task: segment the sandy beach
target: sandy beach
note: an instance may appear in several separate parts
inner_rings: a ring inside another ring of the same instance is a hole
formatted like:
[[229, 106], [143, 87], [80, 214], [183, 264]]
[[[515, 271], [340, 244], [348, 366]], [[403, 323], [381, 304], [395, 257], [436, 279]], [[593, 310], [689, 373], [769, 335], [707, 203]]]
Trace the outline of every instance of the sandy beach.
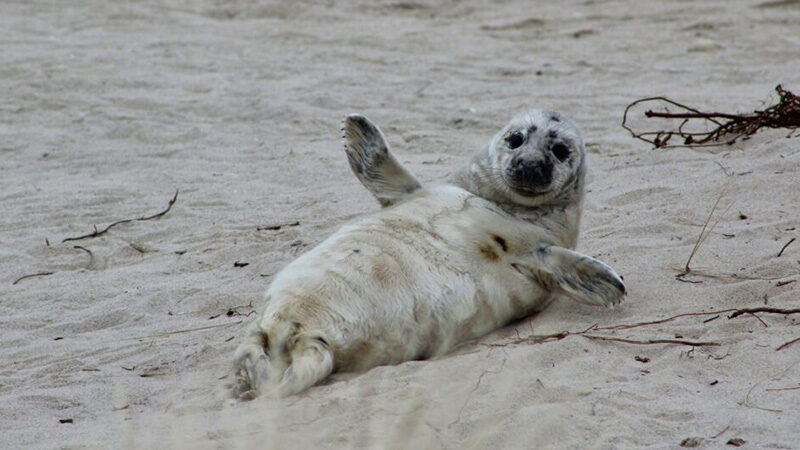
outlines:
[[[787, 139], [788, 130], [768, 130], [728, 147], [655, 150], [620, 127], [624, 107], [637, 98], [662, 95], [709, 111], [749, 112], [776, 102], [776, 84], [800, 94], [800, 2], [791, 0], [492, 2], [475, 0], [361, 1], [150, 0], [124, 1], [5, 1], [0, 8], [0, 416], [0, 449], [169, 448], [410, 448], [453, 449], [730, 447], [791, 449], [800, 445], [800, 342], [777, 349], [800, 336], [800, 314], [736, 314], [726, 310], [761, 307], [800, 308], [800, 135]], [[445, 357], [376, 368], [362, 374], [340, 374], [296, 397], [236, 402], [227, 397], [233, 353], [248, 324], [263, 310], [262, 295], [275, 273], [354, 217], [380, 207], [350, 172], [340, 138], [341, 119], [357, 111], [380, 123], [396, 155], [426, 184], [442, 183], [516, 113], [531, 107], [561, 110], [585, 130], [590, 166], [579, 251], [606, 261], [625, 277], [629, 293], [620, 308], [598, 309], [560, 297], [545, 311], [460, 347]], [[677, 280], [716, 202], [711, 229], [691, 261], [692, 273]], [[119, 221], [156, 215], [160, 217], [117, 224], [99, 236], [67, 241]], [[681, 340], [719, 344], [695, 347], [652, 340]], [[592, 339], [578, 333], [596, 324], [595, 336], [632, 341]], [[672, 320], [635, 327], [610, 328], [681, 316]]]

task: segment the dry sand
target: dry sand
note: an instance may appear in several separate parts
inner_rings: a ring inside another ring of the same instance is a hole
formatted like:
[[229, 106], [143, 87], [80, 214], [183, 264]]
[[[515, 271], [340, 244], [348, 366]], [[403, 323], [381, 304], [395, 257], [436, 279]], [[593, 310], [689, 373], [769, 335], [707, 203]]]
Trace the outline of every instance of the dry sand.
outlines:
[[[518, 337], [657, 319], [683, 313], [755, 306], [800, 307], [800, 240], [776, 257], [783, 244], [800, 235], [800, 140], [777, 130], [722, 149], [653, 151], [618, 126], [625, 104], [639, 97], [662, 94], [709, 109], [743, 112], [766, 104], [776, 83], [800, 91], [800, 2], [787, 0], [503, 2], [461, 1], [342, 2], [168, 1], [12, 1], [0, 5], [0, 298], [0, 448], [353, 448], [395, 446], [413, 448], [676, 448], [685, 438], [696, 437], [701, 448], [718, 448], [737, 436], [750, 448], [800, 447], [800, 390], [774, 390], [800, 386], [800, 343], [777, 352], [778, 345], [800, 336], [800, 315], [699, 316], [603, 335], [635, 339], [676, 338], [719, 342], [721, 346], [637, 345], [570, 337], [554, 342], [490, 348], [473, 342], [443, 358], [378, 368], [359, 375], [340, 375], [298, 397], [231, 404], [223, 394], [232, 354], [249, 317], [224, 314], [234, 306], [259, 303], [272, 274], [355, 216], [379, 208], [349, 172], [339, 137], [340, 120], [346, 113], [360, 111], [382, 125], [397, 154], [426, 184], [442, 181], [514, 113], [531, 106], [563, 110], [585, 128], [592, 167], [579, 249], [611, 263], [626, 279], [630, 292], [621, 309], [602, 310], [560, 299], [542, 313], [484, 338], [481, 343], [503, 344]], [[694, 258], [693, 266], [721, 276], [675, 281], [714, 202], [727, 184], [718, 215], [732, 204]], [[61, 241], [122, 219], [157, 213], [177, 189], [181, 192], [171, 212], [156, 220], [120, 224], [101, 237], [73, 242]], [[259, 231], [259, 226], [296, 222], [300, 225]], [[54, 274], [12, 282], [22, 275], [44, 271]]]

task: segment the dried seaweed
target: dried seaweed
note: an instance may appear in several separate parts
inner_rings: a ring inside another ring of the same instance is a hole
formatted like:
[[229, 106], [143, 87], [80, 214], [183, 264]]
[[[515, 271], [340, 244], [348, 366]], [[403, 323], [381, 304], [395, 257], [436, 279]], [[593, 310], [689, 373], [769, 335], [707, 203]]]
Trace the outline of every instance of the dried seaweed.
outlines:
[[[628, 105], [623, 114], [622, 126], [635, 138], [651, 144], [656, 148], [695, 147], [704, 147], [730, 145], [740, 140], [745, 140], [763, 128], [786, 129], [792, 130], [787, 138], [800, 126], [800, 98], [790, 91], [784, 89], [779, 85], [775, 88], [779, 98], [779, 102], [763, 110], [757, 110], [748, 114], [735, 114], [719, 112], [704, 112], [662, 96], [639, 99]], [[680, 121], [677, 126], [670, 129], [640, 132], [635, 131], [629, 123], [629, 113], [634, 106], [651, 102], [657, 105], [652, 109], [646, 109], [643, 115], [647, 118], [657, 118]]]

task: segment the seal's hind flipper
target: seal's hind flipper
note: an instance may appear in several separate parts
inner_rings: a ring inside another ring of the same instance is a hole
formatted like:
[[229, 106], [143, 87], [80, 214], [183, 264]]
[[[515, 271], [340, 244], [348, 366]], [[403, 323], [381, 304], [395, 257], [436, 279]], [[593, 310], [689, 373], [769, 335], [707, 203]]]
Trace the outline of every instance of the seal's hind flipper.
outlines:
[[513, 266], [522, 273], [530, 277], [547, 289], [563, 293], [580, 302], [586, 304], [612, 307], [620, 303], [627, 290], [621, 278], [611, 267], [596, 259], [565, 248], [539, 243], [535, 247], [531, 255], [531, 261], [521, 260]]
[[417, 180], [393, 155], [383, 134], [377, 126], [364, 116], [357, 114], [352, 114], [345, 117], [344, 124], [345, 149], [352, 171], [361, 182], [378, 200], [383, 207], [393, 205], [421, 187]]
[[271, 362], [267, 350], [266, 335], [260, 332], [256, 326], [237, 349], [234, 359], [235, 380], [232, 393], [233, 397], [243, 400], [252, 400], [265, 390], [271, 378]]
[[325, 378], [332, 373], [334, 366], [333, 354], [330, 348], [324, 340], [317, 338], [300, 337], [291, 351], [292, 362], [284, 372], [278, 390], [278, 396], [284, 397], [298, 393], [310, 387]]

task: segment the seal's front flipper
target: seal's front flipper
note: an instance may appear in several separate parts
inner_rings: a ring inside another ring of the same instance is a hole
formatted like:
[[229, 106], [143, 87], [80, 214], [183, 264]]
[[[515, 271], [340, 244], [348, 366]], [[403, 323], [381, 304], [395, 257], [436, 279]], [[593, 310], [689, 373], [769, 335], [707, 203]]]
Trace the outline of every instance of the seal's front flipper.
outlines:
[[344, 136], [346, 141], [345, 148], [350, 166], [356, 176], [361, 182], [378, 200], [382, 206], [386, 207], [398, 202], [421, 187], [417, 180], [393, 155], [384, 136], [378, 127], [364, 116], [357, 114], [351, 114], [344, 119]]
[[576, 300], [586, 304], [612, 307], [620, 303], [627, 290], [621, 278], [611, 267], [596, 259], [565, 248], [540, 243], [535, 246], [530, 258], [513, 263], [514, 268], [533, 279], [547, 289], [563, 293]]

